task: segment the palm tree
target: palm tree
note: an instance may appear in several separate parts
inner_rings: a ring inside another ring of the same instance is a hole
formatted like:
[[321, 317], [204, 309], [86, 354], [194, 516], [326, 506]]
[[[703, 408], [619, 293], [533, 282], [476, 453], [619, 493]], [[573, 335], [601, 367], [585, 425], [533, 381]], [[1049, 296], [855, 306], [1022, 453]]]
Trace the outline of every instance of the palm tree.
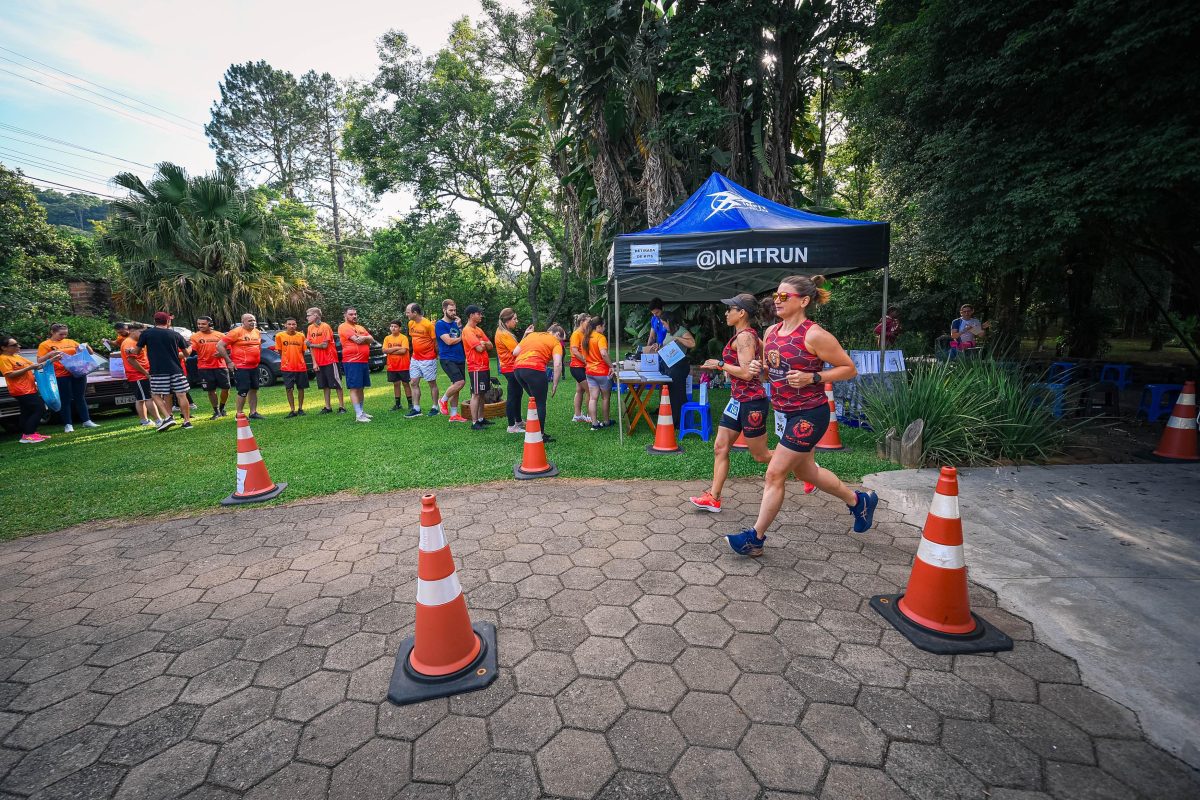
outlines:
[[208, 314], [221, 323], [231, 323], [247, 311], [269, 313], [276, 309], [300, 306], [310, 294], [305, 280], [297, 275], [285, 253], [286, 232], [269, 212], [264, 201], [238, 187], [232, 175], [220, 172], [190, 177], [182, 167], [165, 162], [158, 165], [158, 174], [147, 184], [131, 173], [120, 173], [113, 181], [130, 192], [128, 197], [113, 202], [101, 247], [119, 260], [122, 270], [114, 292], [116, 301], [131, 314], [144, 315], [163, 308], [187, 320]]

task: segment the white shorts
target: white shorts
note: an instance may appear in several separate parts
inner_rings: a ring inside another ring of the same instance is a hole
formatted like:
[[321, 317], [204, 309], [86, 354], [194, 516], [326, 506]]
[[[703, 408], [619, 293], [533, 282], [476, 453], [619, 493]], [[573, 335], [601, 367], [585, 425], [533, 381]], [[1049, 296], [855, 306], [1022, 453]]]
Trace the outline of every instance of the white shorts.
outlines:
[[421, 379], [432, 382], [436, 381], [437, 375], [437, 359], [423, 360], [411, 359], [409, 371], [411, 380], [417, 380]]

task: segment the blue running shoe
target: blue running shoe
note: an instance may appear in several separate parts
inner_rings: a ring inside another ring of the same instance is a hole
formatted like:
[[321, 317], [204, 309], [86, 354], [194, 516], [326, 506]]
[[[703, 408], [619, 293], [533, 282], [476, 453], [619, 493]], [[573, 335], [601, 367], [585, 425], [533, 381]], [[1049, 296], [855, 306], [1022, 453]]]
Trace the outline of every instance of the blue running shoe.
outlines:
[[763, 542], [764, 544], [766, 536], [759, 537], [755, 528], [749, 528], [737, 534], [730, 534], [725, 537], [732, 550], [738, 554], [751, 557], [756, 557], [762, 554]]
[[440, 413], [436, 406], [427, 411], [426, 415], [430, 417], [437, 417]]
[[853, 530], [857, 533], [863, 533], [870, 529], [873, 521], [873, 515], [878, 503], [878, 496], [874, 491], [868, 492], [856, 491], [857, 503], [853, 506], [847, 506], [854, 517]]

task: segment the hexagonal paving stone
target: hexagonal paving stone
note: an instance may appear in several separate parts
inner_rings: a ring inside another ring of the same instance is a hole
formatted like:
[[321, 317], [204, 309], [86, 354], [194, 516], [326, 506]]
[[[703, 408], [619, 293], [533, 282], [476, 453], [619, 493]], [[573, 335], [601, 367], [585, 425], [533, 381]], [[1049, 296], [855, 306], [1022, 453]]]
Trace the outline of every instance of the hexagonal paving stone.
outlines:
[[1035, 756], [993, 725], [987, 723], [948, 719], [943, 726], [943, 748], [985, 783], [1015, 788], [1036, 789], [1042, 788], [1038, 760]]
[[675, 595], [676, 600], [688, 611], [716, 613], [728, 603], [728, 598], [716, 587], [688, 584]]
[[195, 706], [174, 705], [157, 712], [121, 729], [111, 739], [100, 758], [104, 761], [125, 766], [133, 766], [162, 752], [188, 737], [201, 715], [202, 709]]
[[759, 785], [741, 760], [731, 751], [692, 747], [682, 757], [671, 772], [670, 779], [682, 800], [741, 800], [758, 795]]
[[554, 699], [561, 716], [563, 723], [571, 727], [602, 731], [608, 728], [626, 709], [625, 702], [615, 684], [610, 681], [582, 677], [577, 679]]
[[1043, 644], [1030, 641], [1016, 641], [1012, 650], [996, 654], [997, 658], [1039, 682], [1076, 684], [1080, 682], [1078, 668], [1073, 660], [1056, 652]]
[[1040, 688], [1041, 703], [1049, 710], [1082, 729], [1090, 735], [1117, 738], [1137, 738], [1141, 735], [1137, 719], [1130, 710], [1106, 697], [1086, 687], [1066, 684], [1042, 684]]
[[736, 749], [763, 787], [791, 791], [814, 791], [827, 762], [817, 749], [793, 727], [773, 725], [754, 724]]
[[637, 625], [637, 620], [629, 609], [623, 607], [609, 606], [599, 606], [589, 611], [582, 620], [590, 632], [594, 635], [616, 637], [622, 637]]
[[[916, 798], [926, 798], [959, 797], [972, 800], [985, 800], [989, 797], [983, 784], [941, 748], [937, 746], [903, 742], [893, 742], [888, 750], [885, 771], [899, 786]], [[997, 790], [993, 788], [990, 796], [995, 797]]]
[[893, 782], [882, 770], [839, 764], [833, 764], [826, 778], [821, 797], [830, 800], [837, 798], [871, 798], [871, 800], [907, 800], [910, 796]]
[[293, 762], [251, 789], [244, 797], [248, 800], [280, 800], [285, 797], [294, 800], [325, 800], [329, 778], [329, 771], [325, 768]]
[[258, 669], [258, 664], [251, 661], [230, 661], [191, 679], [180, 696], [180, 702], [208, 705], [250, 685], [253, 678]]
[[807, 708], [801, 722], [801, 729], [831, 760], [862, 764], [872, 766], [881, 766], [888, 739], [870, 721], [853, 707], [815, 703]]
[[[531, 758], [527, 756], [507, 753], [491, 752], [470, 770], [454, 787], [458, 800], [533, 800], [540, 795], [537, 779]], [[440, 795], [421, 795], [431, 800]], [[402, 794], [396, 800], [405, 800]], [[447, 787], [447, 799], [450, 792]]]
[[739, 676], [739, 669], [724, 651], [706, 648], [690, 647], [676, 660], [674, 667], [679, 676], [689, 688], [700, 691], [727, 692], [734, 684]]
[[510, 672], [501, 671], [495, 680], [484, 689], [455, 695], [450, 700], [450, 713], [471, 716], [485, 717], [495, 712], [513, 697], [517, 692], [515, 679]]
[[123, 800], [159, 797], [177, 797], [202, 784], [217, 753], [217, 746], [189, 741], [184, 741], [132, 769], [126, 777], [117, 796]]
[[1024, 746], [1042, 758], [1086, 764], [1095, 764], [1091, 739], [1083, 732], [1045, 708], [1035, 704], [998, 701], [994, 704], [993, 717], [996, 726]]
[[556, 651], [569, 653], [573, 651], [589, 637], [588, 629], [580, 619], [559, 617], [551, 617], [533, 630], [534, 641], [539, 649]]
[[417, 740], [413, 754], [413, 779], [443, 783], [452, 783], [458, 780], [488, 752], [489, 746], [484, 720], [475, 718], [451, 716], [444, 719]]
[[301, 759], [330, 766], [336, 765], [350, 753], [373, 736], [375, 731], [375, 707], [371, 704], [346, 701], [334, 706], [304, 726], [297, 753]]
[[923, 742], [936, 742], [940, 734], [941, 720], [937, 714], [902, 690], [876, 687], [864, 687], [857, 698], [856, 707], [889, 737], [894, 740], [913, 740]]
[[619, 771], [595, 799], [597, 800], [677, 800], [678, 796], [665, 775], [655, 775], [626, 771]]
[[553, 699], [534, 695], [518, 694], [488, 718], [488, 727], [491, 733], [493, 745], [502, 749], [534, 752], [546, 742], [563, 726]]
[[408, 781], [411, 746], [407, 743], [381, 738], [377, 738], [366, 743], [334, 769], [327, 800], [389, 800], [396, 797], [397, 787]]
[[616, 763], [604, 737], [597, 733], [567, 729], [560, 732], [537, 753], [536, 762], [545, 789], [553, 794], [574, 798], [592, 798], [616, 771]]
[[677, 621], [684, 613], [684, 609], [674, 598], [657, 595], [644, 595], [633, 604], [632, 610], [642, 622], [670, 625]]
[[230, 740], [220, 751], [213, 764], [209, 779], [215, 783], [238, 790], [244, 791], [284, 766], [291, 760], [300, 736], [300, 728], [298, 724], [275, 720], [269, 720]]
[[618, 682], [622, 692], [630, 705], [635, 708], [660, 711], [670, 711], [686, 693], [687, 689], [674, 670], [669, 666], [644, 662], [636, 662], [627, 669]]
[[97, 693], [85, 692], [70, 697], [52, 706], [45, 708], [26, 717], [4, 741], [7, 746], [25, 749], [34, 749], [90, 723], [109, 701], [109, 697]]
[[945, 716], [973, 720], [984, 720], [989, 717], [991, 710], [991, 702], [989, 697], [954, 674], [941, 672], [922, 670], [912, 670], [906, 688], [909, 694], [929, 707]]
[[414, 741], [448, 715], [448, 700], [444, 697], [405, 706], [397, 706], [387, 703], [380, 706], [377, 725], [379, 735]]
[[728, 695], [692, 691], [676, 706], [671, 716], [689, 744], [732, 749], [736, 747], [739, 740], [750, 724], [747, 717]]
[[[674, 595], [686, 586], [682, 579], [672, 571], [654, 570], [641, 575], [636, 581], [639, 587], [648, 595], [662, 595], [667, 596]], [[658, 562], [668, 557], [678, 561], [679, 559], [672, 554], [656, 554]]]
[[573, 658], [580, 674], [603, 678], [617, 678], [633, 660], [633, 656], [622, 640], [613, 638], [592, 636], [588, 638], [573, 651]]
[[1105, 771], [1135, 790], [1149, 797], [1170, 797], [1193, 798], [1200, 794], [1200, 781], [1194, 771], [1180, 761], [1144, 741], [1099, 740], [1096, 747], [1099, 766]]
[[866, 645], [843, 643], [839, 647], [834, 661], [864, 684], [868, 685], [901, 688], [905, 686], [908, 673], [907, 667], [893, 658], [880, 648]]
[[518, 691], [535, 694], [554, 696], [572, 682], [578, 674], [574, 662], [570, 656], [560, 653], [539, 651], [528, 655], [514, 670]]
[[686, 642], [695, 645], [709, 647], [723, 647], [735, 633], [733, 627], [721, 617], [711, 613], [698, 613], [689, 611], [675, 624], [675, 628]]
[[638, 660], [666, 663], [672, 663], [686, 647], [686, 642], [674, 628], [662, 625], [639, 624], [632, 632], [625, 636], [625, 641]]
[[288, 687], [281, 693], [275, 714], [281, 718], [302, 722], [306, 722], [344, 699], [349, 677], [345, 674], [322, 670], [306, 677]]
[[176, 677], [160, 676], [125, 691], [113, 698], [97, 717], [97, 722], [112, 725], [126, 725], [174, 702], [183, 690], [185, 685], [185, 679]]
[[769, 635], [740, 633], [734, 636], [726, 646], [725, 650], [744, 672], [782, 673], [789, 662], [789, 655], [780, 643]]
[[731, 697], [752, 721], [765, 723], [794, 724], [798, 719], [805, 702], [801, 694], [784, 679], [777, 675], [746, 674], [741, 677], [732, 691]]
[[669, 715], [639, 710], [629, 710], [608, 731], [608, 738], [619, 763], [626, 769], [663, 773], [668, 770], [686, 747], [685, 740]]
[[770, 633], [779, 622], [779, 617], [772, 610], [761, 603], [743, 600], [733, 600], [722, 608], [719, 614], [732, 625], [734, 629], [740, 632], [763, 633]]

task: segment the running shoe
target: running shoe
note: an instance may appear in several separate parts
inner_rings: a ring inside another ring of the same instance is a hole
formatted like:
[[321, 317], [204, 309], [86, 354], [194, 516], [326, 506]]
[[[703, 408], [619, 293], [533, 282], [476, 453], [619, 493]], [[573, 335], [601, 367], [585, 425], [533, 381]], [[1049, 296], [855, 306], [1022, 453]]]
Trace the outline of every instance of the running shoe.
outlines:
[[285, 417], [286, 418], [293, 418], [297, 416], [297, 413], [293, 410], [288, 413]]
[[146, 419], [139, 422], [139, 426], [149, 426], [155, 424], [151, 419]]
[[199, 408], [198, 407], [195, 403], [191, 403], [189, 409], [189, 410], [193, 412], [197, 410]]
[[408, 410], [404, 415], [406, 417], [417, 417], [421, 415], [420, 410], [414, 407]]
[[228, 412], [224, 406], [223, 405], [220, 409], [220, 417], [224, 417], [228, 416]]
[[810, 495], [814, 493], [817, 489], [816, 485], [805, 481], [803, 484], [803, 493], [806, 495]]
[[325, 407], [318, 413], [322, 415], [325, 414], [329, 414], [333, 413], [333, 409], [330, 407]]
[[517, 425], [511, 425], [506, 428], [507, 433], [512, 434], [516, 433], [520, 434], [525, 432], [521, 426]]
[[356, 422], [361, 423], [371, 423], [371, 418], [365, 414], [361, 414], [356, 416]]
[[439, 416], [440, 412], [438, 408], [432, 408], [425, 414], [430, 417], [434, 417]]
[[544, 433], [542, 434], [543, 442], [548, 443], [556, 442], [556, 438], [548, 434]]
[[30, 436], [38, 442], [48, 441], [51, 437], [47, 435], [44, 435], [36, 432]]
[[448, 404], [448, 400], [444, 399], [440, 399], [438, 402], [438, 407], [441, 414], [449, 416], [450, 412]]
[[99, 428], [100, 426], [96, 423], [89, 419], [90, 420], [85, 420], [82, 424], [83, 427], [88, 428]]
[[252, 419], [257, 420], [265, 419], [265, 417], [257, 412], [254, 412], [248, 415], [248, 419]]
[[495, 424], [494, 422], [485, 418], [478, 421], [484, 426], [491, 426]]
[[224, 415], [219, 411], [214, 410], [213, 414], [209, 417], [209, 421], [218, 419]]
[[397, 403], [390, 408], [391, 411], [400, 411], [404, 408], [401, 404]]
[[342, 406], [338, 408], [337, 413], [339, 414], [343, 414], [348, 413], [345, 407], [343, 406]]
[[71, 424], [65, 424], [64, 427], [64, 433], [74, 433], [74, 426]]
[[759, 537], [756, 530], [752, 527], [737, 534], [730, 534], [725, 537], [730, 547], [735, 553], [751, 557], [759, 557], [762, 553], [766, 536]]
[[19, 440], [19, 444], [28, 444], [39, 443], [41, 440], [32, 437], [28, 435], [23, 435]]
[[296, 416], [305, 416], [307, 412], [303, 409], [298, 409], [296, 413]]
[[157, 432], [162, 432], [167, 430], [175, 425], [176, 423], [173, 417], [169, 417], [158, 424], [156, 428]]
[[185, 422], [181, 425], [181, 429], [188, 430], [194, 429], [192, 423], [188, 422]]
[[585, 415], [574, 415], [572, 419], [573, 422], [590, 422], [590, 418]]
[[485, 429], [485, 427], [482, 422], [477, 421], [471, 424], [471, 429], [474, 431], [481, 431]]
[[874, 491], [868, 492], [856, 491], [857, 501], [855, 506], [847, 506], [854, 517], [853, 530], [857, 533], [866, 532], [872, 526], [874, 512], [878, 503], [878, 497]]
[[703, 494], [697, 497], [690, 497], [690, 502], [699, 509], [715, 513], [720, 512], [721, 508], [721, 503], [719, 499], [713, 497], [709, 491], [705, 491]]
[[449, 417], [449, 422], [468, 422], [468, 420], [460, 414], [456, 414]]

